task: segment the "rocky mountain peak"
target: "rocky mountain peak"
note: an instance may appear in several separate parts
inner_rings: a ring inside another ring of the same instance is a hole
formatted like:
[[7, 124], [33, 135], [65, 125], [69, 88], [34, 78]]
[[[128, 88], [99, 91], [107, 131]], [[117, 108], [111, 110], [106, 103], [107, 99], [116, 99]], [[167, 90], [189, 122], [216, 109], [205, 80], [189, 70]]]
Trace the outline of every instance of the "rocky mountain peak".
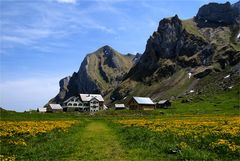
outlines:
[[115, 52], [114, 51], [110, 46], [106, 45], [102, 47], [102, 48], [104, 55], [111, 55]]
[[106, 95], [106, 93], [117, 85], [121, 81], [123, 77], [129, 70], [133, 66], [132, 57], [128, 57], [123, 55], [109, 46], [106, 45], [89, 54], [87, 54], [80, 66], [78, 72], [74, 72], [72, 76], [64, 78], [60, 81], [60, 90], [57, 96], [49, 102], [54, 102], [61, 103], [65, 100], [72, 96], [76, 96], [80, 93], [101, 93], [102, 95]]
[[[239, 16], [239, 9], [236, 7], [234, 7], [228, 2], [222, 4], [220, 3], [210, 3], [206, 5], [203, 5], [199, 10], [195, 18], [195, 21], [197, 21], [199, 27], [214, 27], [223, 26], [232, 25], [237, 22], [236, 20]], [[235, 5], [237, 6], [237, 4]]]
[[145, 52], [148, 53], [152, 53], [151, 57], [152, 59], [167, 58], [172, 58], [176, 56], [175, 53], [176, 53], [175, 50], [177, 41], [181, 35], [183, 31], [182, 25], [180, 20], [176, 14], [174, 17], [170, 18], [165, 18], [159, 22], [159, 26], [156, 32], [154, 32], [152, 36], [149, 39], [147, 43], [146, 50]]
[[169, 29], [171, 25], [173, 28], [173, 26], [179, 28], [181, 25], [181, 21], [178, 17], [178, 15], [174, 15], [176, 16], [169, 18], [165, 18], [159, 22], [159, 26], [157, 31], [159, 32], [163, 32], [167, 30], [165, 29]]
[[237, 2], [232, 5], [232, 6], [238, 9], [240, 13], [240, 1]]

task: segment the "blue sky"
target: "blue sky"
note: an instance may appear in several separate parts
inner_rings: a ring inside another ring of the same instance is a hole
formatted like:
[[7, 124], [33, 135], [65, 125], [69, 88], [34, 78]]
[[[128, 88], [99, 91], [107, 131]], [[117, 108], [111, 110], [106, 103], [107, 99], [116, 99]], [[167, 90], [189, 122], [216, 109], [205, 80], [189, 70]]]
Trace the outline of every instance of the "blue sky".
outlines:
[[[129, 53], [144, 52], [146, 42], [150, 35], [157, 29], [159, 21], [165, 17], [170, 17], [176, 14], [182, 19], [187, 19], [193, 17], [197, 12], [199, 7], [211, 1], [205, 0], [121, 0], [0, 0], [0, 85], [0, 107], [18, 111], [22, 111], [43, 106], [48, 100], [56, 95], [59, 89], [58, 84], [60, 79], [71, 74], [79, 69], [80, 64], [86, 54], [92, 52], [105, 45], [109, 45], [123, 54]], [[214, 2], [226, 2], [222, 0], [217, 0]], [[233, 3], [237, 1], [229, 1]]]

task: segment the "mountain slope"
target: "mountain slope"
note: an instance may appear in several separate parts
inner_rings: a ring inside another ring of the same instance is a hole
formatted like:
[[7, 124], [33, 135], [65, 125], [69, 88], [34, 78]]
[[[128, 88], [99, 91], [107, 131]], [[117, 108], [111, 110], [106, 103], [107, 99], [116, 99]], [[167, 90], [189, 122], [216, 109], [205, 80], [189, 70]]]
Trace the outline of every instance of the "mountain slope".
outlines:
[[60, 81], [60, 91], [58, 95], [49, 102], [54, 102], [61, 103], [68, 98], [72, 96], [77, 95], [80, 93], [100, 93], [104, 95], [115, 88], [119, 83], [132, 66], [136, 60], [135, 56], [130, 54], [126, 55], [121, 54], [109, 46], [104, 46], [96, 51], [87, 55], [82, 62], [78, 72], [74, 72], [72, 76], [64, 78]]
[[[161, 20], [158, 28], [148, 40], [145, 51], [139, 61], [129, 72], [121, 84], [109, 97], [112, 100], [120, 100], [125, 98], [126, 102], [131, 95], [149, 96], [157, 100], [165, 98], [175, 98], [185, 94], [193, 89], [199, 91], [210, 83], [214, 81], [213, 76], [219, 76], [219, 84], [223, 79], [224, 75], [232, 74], [232, 79], [239, 80], [238, 77], [240, 56], [239, 29], [239, 22], [240, 12], [236, 4], [232, 5], [229, 3], [222, 4], [214, 3], [210, 3], [200, 8], [196, 16], [192, 19], [181, 21], [177, 15], [171, 18]], [[239, 86], [238, 81], [232, 81], [235, 83], [227, 85]], [[192, 77], [188, 78], [191, 72]], [[202, 82], [206, 82], [208, 84], [200, 83]]]

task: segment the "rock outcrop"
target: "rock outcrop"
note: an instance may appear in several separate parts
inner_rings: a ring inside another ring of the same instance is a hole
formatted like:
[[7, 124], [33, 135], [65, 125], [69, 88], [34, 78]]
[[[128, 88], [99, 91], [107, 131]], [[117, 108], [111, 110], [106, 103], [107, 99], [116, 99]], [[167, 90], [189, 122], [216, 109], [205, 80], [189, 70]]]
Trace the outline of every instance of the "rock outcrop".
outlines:
[[198, 23], [198, 26], [201, 27], [214, 27], [230, 25], [237, 23], [237, 19], [239, 16], [239, 11], [237, 2], [236, 4], [232, 6], [229, 2], [227, 2], [223, 4], [215, 3], [210, 3], [201, 7], [198, 12], [195, 18], [195, 19]]
[[183, 67], [192, 67], [204, 65], [208, 65], [209, 64], [214, 52], [214, 47], [202, 38], [189, 33], [185, 30], [180, 19], [179, 19], [177, 15], [169, 19], [164, 19], [160, 21], [159, 26], [157, 31], [148, 39], [145, 51], [138, 63], [132, 68], [127, 75], [135, 80], [140, 80], [145, 78], [145, 77], [154, 75], [157, 76], [168, 76], [172, 74], [176, 71], [178, 66]]

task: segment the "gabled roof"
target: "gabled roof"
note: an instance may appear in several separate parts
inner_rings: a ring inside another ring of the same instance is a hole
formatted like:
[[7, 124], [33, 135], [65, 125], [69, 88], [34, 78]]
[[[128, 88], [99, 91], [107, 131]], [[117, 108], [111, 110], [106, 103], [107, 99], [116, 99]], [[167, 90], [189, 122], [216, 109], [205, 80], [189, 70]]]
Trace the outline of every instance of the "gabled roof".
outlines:
[[101, 102], [105, 102], [104, 101], [103, 97], [99, 94], [80, 94], [80, 97], [82, 101], [89, 101], [94, 98]]
[[125, 105], [123, 104], [115, 104], [115, 108], [125, 108]]
[[61, 105], [59, 104], [49, 104], [49, 106], [53, 109], [62, 109]]
[[69, 98], [62, 103], [66, 103], [75, 98], [79, 98], [77, 96], [73, 96]]
[[169, 100], [161, 100], [157, 103], [159, 104], [163, 104], [167, 102]]
[[139, 104], [150, 105], [154, 105], [153, 101], [148, 97], [133, 97], [134, 100]]

